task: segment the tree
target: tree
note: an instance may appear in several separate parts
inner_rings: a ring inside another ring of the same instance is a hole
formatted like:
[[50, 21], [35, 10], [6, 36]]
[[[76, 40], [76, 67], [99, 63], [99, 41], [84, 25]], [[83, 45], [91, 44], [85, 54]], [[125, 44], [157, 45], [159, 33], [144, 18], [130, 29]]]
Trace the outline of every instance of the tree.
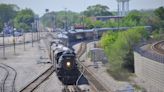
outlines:
[[88, 10], [86, 10], [83, 12], [82, 13], [86, 16], [90, 16], [88, 17], [93, 16], [109, 16], [113, 14], [107, 10], [109, 10], [109, 7], [102, 5], [98, 4], [96, 5], [90, 6], [86, 9]]
[[121, 73], [124, 72], [121, 70], [128, 70], [132, 72], [134, 72], [134, 61], [133, 52], [133, 48], [141, 39], [146, 38], [147, 38], [147, 32], [144, 28], [140, 27], [133, 29], [126, 30], [128, 31], [113, 32], [109, 32], [103, 35], [100, 41], [100, 43], [103, 48], [109, 59], [110, 69], [110, 71], [112, 71], [119, 74], [120, 72], [120, 76], [125, 76]]
[[5, 4], [0, 4], [0, 14], [1, 12], [0, 16], [0, 20], [4, 21], [2, 22], [7, 22], [11, 19], [15, 17], [17, 11], [16, 11], [18, 7], [16, 5], [8, 4], [9, 5]]
[[158, 8], [154, 11], [154, 12], [157, 17], [161, 20], [159, 24], [159, 28], [164, 28], [164, 7], [160, 7]]
[[[79, 23], [81, 22], [81, 18], [83, 17], [79, 16], [81, 15], [75, 12], [69, 11], [60, 11], [58, 12], [51, 12], [44, 14], [41, 18], [41, 22], [42, 22], [44, 26], [51, 27], [55, 25], [55, 23], [58, 28], [63, 28], [66, 20], [66, 16], [67, 18], [67, 22], [68, 26], [70, 26], [74, 24]], [[54, 20], [51, 19], [54, 18]]]
[[153, 12], [162, 20], [164, 20], [164, 7], [160, 7], [158, 8]]
[[25, 31], [29, 31], [30, 28], [31, 30], [31, 25], [34, 21], [34, 12], [30, 9], [24, 9], [20, 11], [19, 11], [15, 18], [14, 19], [14, 24], [16, 28], [21, 29], [23, 28]]
[[0, 4], [0, 32], [1, 32], [3, 28], [3, 24], [5, 23], [9, 23], [7, 22], [12, 21], [16, 14], [19, 9], [19, 7], [15, 5], [11, 4]]
[[142, 17], [142, 13], [136, 10], [134, 10], [130, 12], [122, 21], [122, 26], [137, 26], [141, 25], [141, 21], [143, 16]]

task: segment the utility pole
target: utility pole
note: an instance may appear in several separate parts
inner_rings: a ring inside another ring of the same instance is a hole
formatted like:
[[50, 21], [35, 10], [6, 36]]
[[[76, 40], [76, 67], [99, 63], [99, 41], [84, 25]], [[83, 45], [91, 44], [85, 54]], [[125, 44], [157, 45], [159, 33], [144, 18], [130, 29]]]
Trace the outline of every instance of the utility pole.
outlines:
[[39, 23], [39, 15], [37, 18], [37, 27], [38, 37], [39, 42], [40, 40], [40, 36]]
[[15, 34], [16, 28], [14, 28], [13, 31], [13, 39], [14, 51], [14, 55], [16, 55], [16, 47], [15, 38]]
[[53, 32], [54, 30], [54, 18], [55, 17], [51, 16], [51, 26]]
[[33, 33], [34, 23], [31, 23], [32, 27], [31, 33], [32, 37], [32, 48], [33, 46]]
[[85, 29], [84, 26], [84, 13], [82, 17], [83, 25], [83, 31]]
[[117, 18], [118, 22], [118, 32], [119, 30], [119, 22], [120, 12], [119, 7], [120, 9], [119, 5], [119, 1], [117, 4], [118, 10], [118, 16], [117, 14], [118, 20]]
[[57, 14], [55, 12], [55, 16], [54, 21], [55, 22], [54, 26], [55, 26], [54, 30], [58, 29], [57, 28], [56, 18]]
[[6, 24], [4, 24], [3, 35], [3, 59], [7, 59], [5, 55], [5, 30]]
[[24, 46], [24, 52], [25, 50], [25, 31], [23, 29], [23, 34]]
[[[48, 15], [49, 9], [45, 9], [46, 14]], [[47, 35], [48, 33], [48, 31], [46, 30]]]
[[67, 8], [65, 8], [65, 31], [68, 31], [67, 24]]
[[37, 42], [38, 40], [38, 29], [37, 25], [38, 27], [37, 22], [37, 16], [35, 20], [35, 24], [37, 35]]

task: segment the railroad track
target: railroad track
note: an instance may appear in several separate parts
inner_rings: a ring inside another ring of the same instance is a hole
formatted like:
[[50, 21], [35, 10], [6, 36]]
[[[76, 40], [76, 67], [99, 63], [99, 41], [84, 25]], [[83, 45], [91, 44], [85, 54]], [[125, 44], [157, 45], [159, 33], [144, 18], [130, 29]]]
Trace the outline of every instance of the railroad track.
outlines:
[[[110, 90], [105, 87], [106, 86], [102, 84], [104, 83], [99, 82], [101, 81], [97, 79], [91, 71], [87, 69], [87, 68], [83, 63], [79, 62], [79, 63], [85, 70], [83, 74], [84, 74], [84, 75], [88, 80], [93, 91], [94, 90], [96, 92], [110, 92]], [[85, 53], [87, 47], [86, 43], [81, 43], [79, 50], [77, 51], [78, 55], [78, 59], [79, 58]]]
[[[64, 87], [62, 91], [63, 92], [83, 92], [77, 87], [79, 86], [73, 85], [71, 85], [67, 86], [69, 85], [64, 85]], [[45, 39], [44, 42], [46, 43], [46, 47], [49, 54], [50, 53], [49, 44], [50, 40], [55, 38], [54, 37], [52, 34], [48, 34], [47, 36], [51, 38], [47, 38], [47, 42]]]
[[64, 90], [63, 88], [62, 92], [82, 92], [82, 90], [80, 90], [78, 86], [74, 85], [72, 85], [66, 86], [68, 85], [64, 86]]
[[[32, 92], [42, 83], [55, 71], [55, 67], [54, 69], [53, 65], [49, 68], [43, 73], [34, 80], [31, 82], [20, 91], [21, 92]], [[49, 48], [48, 44], [49, 46], [48, 41], [47, 43], [48, 39], [49, 38], [44, 38], [46, 39], [43, 39], [46, 47], [47, 53], [47, 55], [50, 51], [49, 52]], [[46, 41], [46, 40], [47, 40], [47, 41]]]
[[20, 91], [21, 92], [32, 92], [33, 91], [43, 82], [54, 72], [54, 67], [52, 66], [42, 74], [39, 76], [29, 84]]
[[164, 41], [160, 41], [152, 45], [152, 49], [158, 53], [159, 54], [160, 54], [164, 55]]
[[5, 74], [2, 80], [2, 82], [0, 86], [1, 91], [0, 89], [0, 91], [3, 92], [16, 92], [15, 85], [15, 81], [17, 74], [16, 70], [13, 68], [5, 64], [2, 64], [1, 62], [0, 67], [2, 69], [4, 69], [6, 73]]

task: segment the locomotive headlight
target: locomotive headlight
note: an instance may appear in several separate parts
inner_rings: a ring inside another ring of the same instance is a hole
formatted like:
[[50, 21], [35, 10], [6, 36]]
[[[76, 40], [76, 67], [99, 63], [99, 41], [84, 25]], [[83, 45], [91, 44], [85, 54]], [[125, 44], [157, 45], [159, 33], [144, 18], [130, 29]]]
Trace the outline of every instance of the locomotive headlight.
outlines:
[[70, 67], [72, 65], [70, 64], [72, 63], [68, 62], [66, 63], [67, 67]]

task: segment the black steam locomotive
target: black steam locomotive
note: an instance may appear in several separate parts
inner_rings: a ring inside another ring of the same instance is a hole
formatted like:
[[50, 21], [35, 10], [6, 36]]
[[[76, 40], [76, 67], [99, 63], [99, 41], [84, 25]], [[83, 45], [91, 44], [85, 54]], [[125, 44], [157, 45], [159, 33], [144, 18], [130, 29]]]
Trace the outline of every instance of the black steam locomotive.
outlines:
[[62, 39], [57, 39], [51, 42], [51, 58], [53, 62], [57, 75], [59, 79], [60, 80], [61, 80], [63, 84], [71, 85], [76, 83], [76, 82], [78, 78], [80, 73], [78, 69], [77, 60], [76, 55], [73, 50], [72, 50], [66, 46], [67, 44], [68, 43], [63, 43], [63, 39], [61, 40]]

